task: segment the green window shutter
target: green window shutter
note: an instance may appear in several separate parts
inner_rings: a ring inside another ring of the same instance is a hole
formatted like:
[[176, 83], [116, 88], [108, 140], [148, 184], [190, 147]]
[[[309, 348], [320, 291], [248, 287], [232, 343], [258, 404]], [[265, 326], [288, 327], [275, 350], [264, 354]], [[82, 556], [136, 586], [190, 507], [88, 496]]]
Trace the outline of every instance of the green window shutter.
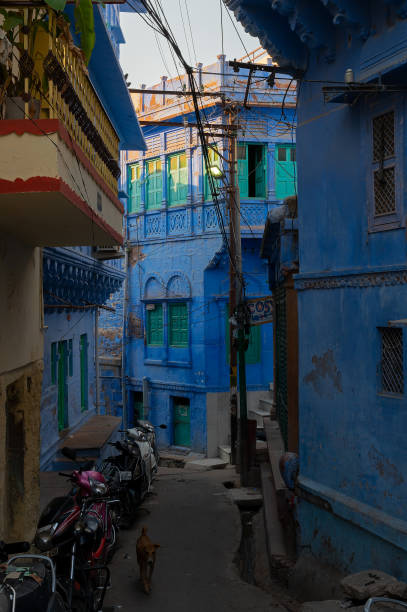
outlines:
[[238, 160], [238, 180], [240, 195], [241, 198], [247, 198], [249, 193], [248, 170], [248, 150], [246, 144], [238, 144], [238, 150], [237, 154]]
[[149, 210], [158, 208], [161, 206], [162, 198], [162, 183], [161, 160], [150, 160], [146, 165], [147, 178], [146, 183], [146, 209]]
[[56, 384], [57, 378], [57, 344], [58, 343], [54, 342], [51, 345], [51, 382], [53, 385]]
[[188, 195], [188, 171], [186, 153], [180, 153], [169, 157], [168, 162], [168, 200], [169, 206], [179, 205], [185, 203]]
[[255, 179], [255, 189], [256, 197], [261, 198], [266, 198], [266, 160], [265, 147], [258, 147], [256, 150], [256, 156]]
[[[203, 160], [204, 166], [204, 197], [205, 201], [212, 199], [212, 196], [209, 181], [208, 174], [206, 169], [205, 160]], [[220, 166], [220, 157], [218, 153], [212, 149], [208, 147], [208, 153], [210, 165], [215, 165], [216, 164]], [[220, 181], [220, 179], [214, 179], [216, 188], [217, 188]]]
[[[261, 330], [259, 325], [255, 326], [251, 325], [250, 329], [249, 342], [245, 357], [246, 364], [255, 364], [260, 362], [261, 358]], [[226, 314], [226, 332], [225, 336], [226, 348], [226, 359], [227, 363], [230, 363], [230, 353], [229, 330], [229, 310], [227, 307]]]
[[169, 305], [169, 345], [173, 347], [188, 347], [188, 309], [186, 303], [173, 303]]
[[154, 346], [162, 346], [164, 338], [163, 327], [163, 309], [162, 304], [154, 304], [154, 310], [147, 310], [147, 344]]
[[255, 364], [260, 362], [261, 356], [261, 325], [250, 326], [249, 344], [246, 353], [246, 364]]
[[276, 198], [281, 199], [296, 194], [297, 172], [295, 149], [295, 145], [280, 145], [276, 147], [275, 154], [275, 182]]
[[141, 167], [139, 163], [135, 165], [130, 167], [129, 170], [129, 199], [128, 210], [130, 214], [139, 211], [141, 206]]

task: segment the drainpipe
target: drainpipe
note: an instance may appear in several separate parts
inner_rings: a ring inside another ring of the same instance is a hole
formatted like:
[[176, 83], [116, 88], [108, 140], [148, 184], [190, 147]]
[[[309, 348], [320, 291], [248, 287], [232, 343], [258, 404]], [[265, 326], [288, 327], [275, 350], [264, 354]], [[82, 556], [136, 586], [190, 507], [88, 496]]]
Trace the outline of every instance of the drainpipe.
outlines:
[[100, 308], [96, 307], [95, 312], [95, 365], [95, 400], [96, 414], [100, 415], [100, 382], [99, 359], [98, 341], [99, 337], [99, 309]]
[[125, 220], [125, 236], [126, 236], [124, 248], [124, 268], [125, 272], [124, 287], [123, 312], [123, 321], [122, 344], [121, 376], [122, 378], [122, 416], [123, 428], [127, 428], [128, 424], [127, 405], [126, 374], [126, 357], [127, 335], [128, 302], [129, 301], [128, 290], [128, 270], [129, 250], [127, 236], [128, 232], [127, 221], [127, 217]]

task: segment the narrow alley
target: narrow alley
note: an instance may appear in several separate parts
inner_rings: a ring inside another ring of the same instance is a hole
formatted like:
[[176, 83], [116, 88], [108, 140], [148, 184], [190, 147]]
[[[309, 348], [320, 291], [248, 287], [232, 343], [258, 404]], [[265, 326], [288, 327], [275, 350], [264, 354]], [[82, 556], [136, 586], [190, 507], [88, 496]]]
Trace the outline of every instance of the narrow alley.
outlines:
[[[230, 469], [202, 471], [195, 471], [173, 468], [161, 468], [154, 485], [154, 492], [139, 509], [137, 520], [133, 528], [120, 534], [120, 543], [112, 564], [112, 588], [108, 593], [104, 608], [106, 612], [122, 611], [129, 612], [140, 608], [152, 612], [164, 611], [169, 612], [196, 612], [252, 610], [286, 610], [283, 603], [284, 594], [278, 597], [240, 580], [233, 559], [239, 545], [240, 523], [238, 511], [231, 500], [229, 492], [222, 483], [234, 477], [234, 471]], [[148, 596], [143, 593], [139, 581], [136, 554], [136, 541], [144, 524], [148, 527], [148, 533], [154, 543], [160, 544], [157, 554], [152, 585], [152, 593]], [[262, 571], [262, 554], [259, 546], [259, 575]], [[291, 602], [288, 609], [294, 609]]]

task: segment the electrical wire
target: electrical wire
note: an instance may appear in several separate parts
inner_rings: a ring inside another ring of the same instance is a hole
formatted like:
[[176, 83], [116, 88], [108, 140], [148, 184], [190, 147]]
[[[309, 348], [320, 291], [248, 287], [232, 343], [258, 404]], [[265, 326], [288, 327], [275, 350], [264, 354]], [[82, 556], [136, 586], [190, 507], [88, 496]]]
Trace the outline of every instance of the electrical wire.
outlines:
[[234, 20], [229, 12], [228, 8], [225, 4], [226, 13], [227, 13], [234, 28], [245, 51], [247, 56], [249, 56], [249, 53], [246, 48], [239, 32], [237, 28]]

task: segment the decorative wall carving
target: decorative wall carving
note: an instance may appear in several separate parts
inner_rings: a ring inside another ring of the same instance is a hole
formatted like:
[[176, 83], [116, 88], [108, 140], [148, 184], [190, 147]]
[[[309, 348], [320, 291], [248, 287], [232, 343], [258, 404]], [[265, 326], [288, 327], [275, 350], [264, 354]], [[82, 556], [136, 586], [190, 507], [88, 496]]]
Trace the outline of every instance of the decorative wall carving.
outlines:
[[60, 305], [67, 304], [68, 309], [70, 305], [79, 306], [90, 304], [102, 304], [109, 298], [110, 294], [119, 290], [125, 275], [115, 267], [97, 261], [89, 256], [66, 249], [48, 248], [43, 250], [43, 288], [45, 305]]
[[241, 204], [241, 225], [244, 227], [250, 226], [253, 227], [264, 226], [267, 217], [268, 209], [267, 203], [260, 203], [256, 204]]
[[187, 213], [186, 209], [181, 209], [174, 211], [168, 211], [168, 232], [171, 236], [171, 234], [185, 234], [187, 231]]
[[361, 274], [351, 274], [347, 275], [318, 278], [300, 279], [295, 282], [295, 288], [300, 291], [312, 289], [326, 289], [349, 288], [363, 288], [370, 287], [391, 286], [407, 284], [407, 270], [396, 271], [376, 272]]
[[187, 276], [183, 272], [177, 271], [173, 275], [169, 280], [167, 286], [167, 297], [191, 297], [191, 288], [189, 280]]
[[144, 298], [157, 298], [165, 296], [165, 284], [162, 278], [157, 274], [151, 274], [147, 279], [144, 286]]

